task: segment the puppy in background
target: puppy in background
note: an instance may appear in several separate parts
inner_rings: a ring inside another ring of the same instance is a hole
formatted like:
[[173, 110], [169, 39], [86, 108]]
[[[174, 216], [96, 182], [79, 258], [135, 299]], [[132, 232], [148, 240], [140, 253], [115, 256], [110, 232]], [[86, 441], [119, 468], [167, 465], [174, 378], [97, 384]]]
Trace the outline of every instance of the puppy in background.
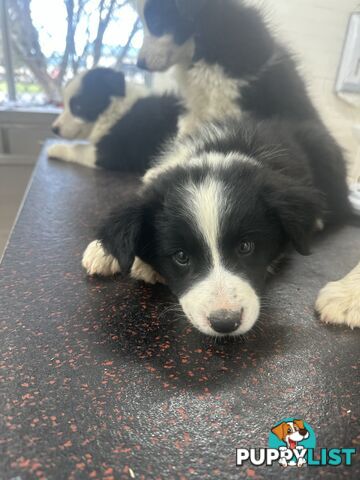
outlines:
[[81, 73], [69, 82], [64, 89], [64, 109], [52, 126], [53, 133], [67, 140], [81, 139], [89, 142], [72, 144], [60, 143], [51, 145], [48, 150], [48, 157], [81, 164], [87, 167], [131, 172], [141, 174], [149, 167], [153, 158], [159, 153], [164, 142], [176, 134], [178, 118], [182, 110], [179, 100], [173, 94], [151, 95], [146, 88], [126, 82], [123, 73], [107, 68], [97, 68]]

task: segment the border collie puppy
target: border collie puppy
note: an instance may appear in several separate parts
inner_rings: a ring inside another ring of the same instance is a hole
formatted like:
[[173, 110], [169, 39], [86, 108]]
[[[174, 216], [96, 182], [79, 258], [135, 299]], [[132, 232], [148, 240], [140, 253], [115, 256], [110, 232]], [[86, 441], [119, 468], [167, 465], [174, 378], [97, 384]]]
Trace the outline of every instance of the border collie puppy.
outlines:
[[144, 173], [149, 166], [153, 157], [160, 152], [162, 144], [176, 133], [178, 117], [182, 109], [177, 98], [171, 95], [150, 95], [145, 88], [126, 83], [123, 73], [107, 68], [98, 68], [81, 73], [69, 82], [64, 91], [64, 110], [52, 126], [54, 133], [66, 139], [79, 139], [88, 140], [89, 144], [56, 144], [49, 146], [48, 156], [66, 161], [79, 163], [88, 167], [98, 167], [129, 172]]
[[166, 283], [177, 297], [189, 321], [203, 333], [211, 335], [238, 335], [250, 330], [259, 316], [262, 293], [268, 271], [291, 243], [300, 254], [308, 255], [311, 234], [328, 222], [342, 222], [349, 214], [345, 169], [341, 153], [335, 142], [329, 143], [327, 132], [316, 121], [298, 122], [274, 120], [258, 121], [245, 116], [242, 122], [231, 119], [223, 123], [204, 126], [195, 135], [173, 142], [144, 177], [140, 192], [111, 216], [100, 230], [97, 239], [89, 245], [84, 254], [83, 265], [90, 275], [111, 275], [120, 271], [152, 283], [159, 281]]
[[177, 65], [179, 85], [184, 97], [186, 110], [179, 123], [180, 134], [192, 133], [204, 121], [218, 121], [229, 116], [240, 118], [243, 112], [249, 112], [258, 118], [266, 118], [276, 115], [300, 119], [313, 119], [319, 117], [308, 96], [304, 83], [289, 52], [275, 40], [260, 13], [240, 0], [138, 0], [138, 8], [143, 21], [145, 33], [143, 46], [139, 54], [138, 65], [142, 68], [152, 71], [164, 71], [173, 66]]

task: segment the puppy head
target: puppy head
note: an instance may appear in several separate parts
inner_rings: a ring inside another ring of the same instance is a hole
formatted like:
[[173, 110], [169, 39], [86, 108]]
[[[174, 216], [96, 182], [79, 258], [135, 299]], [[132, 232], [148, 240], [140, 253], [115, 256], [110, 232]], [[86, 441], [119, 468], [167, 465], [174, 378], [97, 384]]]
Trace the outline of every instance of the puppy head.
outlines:
[[178, 63], [190, 63], [194, 55], [194, 43], [193, 39], [194, 31], [194, 22], [209, 0], [138, 0], [139, 13], [143, 20], [144, 28], [144, 43], [139, 55], [138, 63], [140, 67], [152, 71], [164, 71]]
[[250, 330], [258, 318], [260, 310], [260, 297], [269, 265], [281, 254], [286, 244], [291, 240], [300, 252], [306, 253], [308, 237], [315, 222], [309, 191], [299, 191], [287, 183], [281, 187], [275, 181], [269, 180], [257, 163], [250, 160], [216, 154], [207, 154], [201, 157], [189, 160], [185, 168], [179, 167], [160, 175], [145, 187], [140, 198], [116, 216], [103, 231], [100, 236], [106, 249], [118, 259], [123, 270], [129, 271], [136, 255], [151, 266], [166, 282], [178, 299], [187, 317], [193, 325], [205, 334], [217, 336], [243, 334]]
[[302, 420], [295, 420], [288, 422], [283, 422], [276, 426], [271, 429], [272, 433], [274, 433], [278, 438], [286, 443], [290, 440], [293, 442], [299, 442], [303, 440], [309, 436], [308, 430], [306, 429]]
[[104, 111], [108, 108], [112, 97], [125, 97], [125, 79], [123, 73], [105, 68], [97, 68], [78, 75], [67, 84], [64, 90], [64, 110], [55, 121], [52, 126], [53, 131], [60, 136], [69, 139], [81, 138], [86, 139], [90, 133], [93, 124]]

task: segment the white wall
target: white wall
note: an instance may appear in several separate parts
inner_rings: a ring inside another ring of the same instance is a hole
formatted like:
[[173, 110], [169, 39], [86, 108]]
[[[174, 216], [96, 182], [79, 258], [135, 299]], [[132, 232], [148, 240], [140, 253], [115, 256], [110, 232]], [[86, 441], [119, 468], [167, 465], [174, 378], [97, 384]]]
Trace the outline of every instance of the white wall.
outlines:
[[302, 71], [309, 86], [309, 90], [325, 121], [339, 141], [348, 152], [349, 172], [352, 179], [360, 179], [360, 138], [356, 139], [353, 126], [360, 125], [360, 110], [341, 100], [334, 93], [335, 81], [347, 28], [350, 13], [360, 9], [360, 0], [248, 0], [249, 3], [260, 4], [262, 9], [266, 11], [277, 32], [279, 38], [293, 50], [298, 56]]

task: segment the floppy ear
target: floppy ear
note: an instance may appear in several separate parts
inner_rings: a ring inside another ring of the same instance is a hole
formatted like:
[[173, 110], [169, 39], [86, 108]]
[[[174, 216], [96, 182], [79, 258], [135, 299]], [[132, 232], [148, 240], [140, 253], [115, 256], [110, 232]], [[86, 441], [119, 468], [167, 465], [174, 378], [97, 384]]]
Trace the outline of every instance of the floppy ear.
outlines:
[[194, 20], [194, 19], [201, 11], [205, 6], [208, 1], [209, 0], [175, 0], [175, 3], [178, 11], [182, 17], [183, 17], [187, 20]]
[[293, 423], [297, 426], [298, 426], [300, 430], [304, 430], [305, 428], [303, 420], [293, 420]]
[[104, 79], [109, 89], [111, 95], [124, 97], [126, 93], [126, 87], [125, 78], [124, 74], [120, 71], [116, 71], [112, 69], [104, 69]]
[[130, 206], [112, 213], [100, 230], [98, 237], [105, 249], [118, 260], [123, 273], [128, 274], [130, 271], [136, 255], [136, 250], [140, 240], [143, 217], [143, 210], [140, 204]]
[[287, 426], [285, 422], [283, 422], [277, 426], [272, 428], [271, 430], [280, 440], [284, 440], [285, 438], [285, 429]]
[[323, 211], [324, 201], [322, 194], [317, 190], [311, 187], [302, 185], [278, 173], [265, 190], [265, 200], [270, 208], [273, 210], [279, 219], [284, 231], [295, 248], [302, 255], [310, 255], [310, 243], [311, 237], [315, 229], [316, 222], [321, 216]]

